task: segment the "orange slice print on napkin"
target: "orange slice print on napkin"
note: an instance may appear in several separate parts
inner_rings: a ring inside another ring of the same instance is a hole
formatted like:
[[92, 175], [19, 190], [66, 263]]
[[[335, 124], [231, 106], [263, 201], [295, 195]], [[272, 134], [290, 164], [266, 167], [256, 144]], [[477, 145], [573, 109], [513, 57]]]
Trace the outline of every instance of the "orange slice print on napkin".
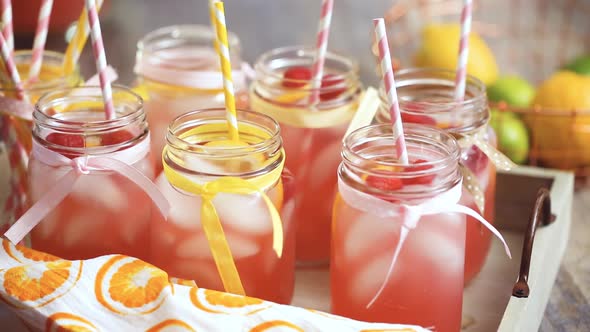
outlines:
[[47, 262], [61, 260], [57, 257], [46, 253], [41, 252], [19, 245], [13, 245], [7, 240], [2, 239], [2, 244], [3, 248], [7, 255], [16, 261], [20, 263], [39, 262]]
[[182, 331], [197, 332], [190, 325], [185, 322], [181, 320], [175, 319], [168, 319], [161, 322], [146, 330], [146, 332], [154, 332], [175, 331], [177, 332]]
[[98, 302], [112, 312], [123, 314], [145, 314], [150, 313], [158, 309], [162, 304], [168, 294], [164, 290], [169, 286], [168, 277], [166, 273], [152, 265], [135, 258], [119, 255], [110, 258], [98, 271], [95, 283], [95, 294]]
[[250, 329], [250, 332], [259, 332], [276, 330], [277, 331], [285, 331], [285, 327], [289, 331], [293, 331], [304, 332], [304, 329], [292, 323], [286, 321], [280, 320], [274, 320], [272, 321], [268, 321], [260, 324]]
[[0, 276], [2, 283], [2, 292], [0, 296], [5, 302], [12, 306], [20, 309], [31, 307], [36, 308], [44, 306], [67, 293], [78, 281], [82, 272], [82, 262], [78, 261], [71, 262], [69, 261], [61, 260], [59, 261], [39, 263], [28, 265], [19, 266], [3, 270]]
[[270, 304], [259, 299], [211, 290], [193, 287], [190, 292], [190, 301], [199, 309], [206, 312], [221, 314], [228, 314], [249, 315], [257, 313], [270, 307]]
[[45, 332], [94, 332], [98, 331], [95, 325], [83, 317], [79, 316], [69, 313], [62, 312], [58, 312], [53, 314], [47, 318], [46, 323]]

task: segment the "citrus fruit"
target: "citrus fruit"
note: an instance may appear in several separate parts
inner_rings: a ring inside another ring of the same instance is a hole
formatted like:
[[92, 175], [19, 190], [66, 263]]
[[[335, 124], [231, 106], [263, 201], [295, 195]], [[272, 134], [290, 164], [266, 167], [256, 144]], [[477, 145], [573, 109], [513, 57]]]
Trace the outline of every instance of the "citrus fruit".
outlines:
[[590, 75], [590, 55], [583, 55], [573, 60], [564, 67], [564, 69], [583, 75]]
[[[457, 65], [460, 28], [459, 24], [430, 24], [425, 26], [422, 32], [422, 44], [414, 58], [415, 65], [419, 67], [434, 67], [455, 70]], [[477, 33], [472, 32], [469, 37], [469, 52], [467, 68], [467, 73], [480, 79], [484, 84], [489, 85], [493, 83], [498, 77], [498, 67], [494, 55], [483, 39]]]
[[529, 106], [535, 95], [535, 88], [523, 78], [516, 76], [505, 76], [499, 78], [491, 85], [487, 89], [488, 100], [495, 102], [506, 102], [509, 106], [524, 107]]
[[530, 145], [528, 131], [523, 121], [513, 113], [509, 112], [502, 112], [498, 110], [492, 109], [492, 114], [490, 124], [496, 133], [498, 138], [498, 149], [517, 164], [523, 164], [527, 159]]
[[[566, 71], [559, 71], [553, 75], [539, 86], [533, 104], [542, 107], [546, 113], [536, 114], [526, 114], [523, 118], [531, 131], [535, 155], [547, 166], [562, 169], [571, 169], [590, 164], [590, 113], [590, 77]], [[573, 110], [579, 112], [574, 115]], [[547, 113], [550, 111], [556, 114]]]

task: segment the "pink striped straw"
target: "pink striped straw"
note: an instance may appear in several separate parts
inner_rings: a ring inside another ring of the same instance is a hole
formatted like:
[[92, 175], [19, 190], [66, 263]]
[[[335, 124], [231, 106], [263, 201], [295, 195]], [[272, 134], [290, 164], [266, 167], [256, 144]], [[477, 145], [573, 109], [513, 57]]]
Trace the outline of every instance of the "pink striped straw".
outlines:
[[6, 41], [9, 50], [9, 54], [11, 54], [11, 57], [14, 50], [14, 41], [12, 17], [12, 9], [11, 0], [1, 0], [2, 14], [2, 25], [3, 23], [2, 32], [3, 36]]
[[375, 30], [375, 37], [378, 47], [379, 55], [379, 59], [383, 82], [384, 87], [388, 98], [390, 115], [393, 129], [393, 133], [395, 138], [396, 152], [398, 160], [405, 164], [409, 163], [403, 130], [394, 77], [386, 31], [384, 20], [383, 18], [373, 19]]
[[323, 75], [325, 59], [327, 50], [331, 21], [333, 10], [333, 0], [322, 0], [321, 12], [317, 36], [316, 43], [316, 52], [312, 68], [312, 93], [310, 97], [310, 102], [313, 104], [317, 103], [319, 96], [319, 92]]
[[2, 34], [0, 34], [0, 49], [1, 55], [5, 65], [7, 71], [13, 83], [17, 93], [17, 98], [21, 100], [25, 100], [27, 99], [23, 91], [23, 86], [21, 81], [20, 76], [11, 53], [8, 43]]
[[31, 64], [29, 71], [29, 82], [33, 82], [37, 80], [41, 68], [44, 49], [47, 37], [50, 18], [53, 4], [53, 0], [43, 0], [40, 7], [35, 38], [34, 40]]
[[454, 99], [457, 103], [463, 101], [465, 95], [466, 83], [467, 68], [469, 49], [469, 37], [471, 29], [472, 13], [472, 0], [463, 0], [463, 7], [461, 15], [461, 32], [459, 46], [459, 53], [455, 79], [455, 84]]
[[92, 41], [93, 52], [101, 86], [105, 109], [104, 109], [106, 117], [109, 120], [114, 119], [116, 115], [114, 109], [111, 84], [107, 76], [107, 64], [105, 52], [98, 15], [95, 0], [85, 0], [88, 16]]

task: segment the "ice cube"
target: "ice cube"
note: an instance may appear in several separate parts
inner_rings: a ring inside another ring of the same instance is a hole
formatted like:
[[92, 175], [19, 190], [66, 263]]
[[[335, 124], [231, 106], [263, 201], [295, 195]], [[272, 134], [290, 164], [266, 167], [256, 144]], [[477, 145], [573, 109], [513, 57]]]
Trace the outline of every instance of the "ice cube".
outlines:
[[346, 232], [346, 236], [344, 254], [347, 260], [355, 260], [371, 250], [377, 244], [386, 241], [398, 240], [396, 235], [399, 231], [399, 223], [379, 217], [369, 213], [362, 213], [357, 219], [352, 222]]
[[86, 175], [79, 178], [75, 184], [71, 195], [84, 202], [88, 202], [99, 205], [112, 212], [120, 212], [126, 210], [129, 206], [127, 195], [122, 189], [120, 184], [115, 183], [113, 177], [109, 175], [98, 174], [96, 175]]
[[[212, 259], [212, 257], [208, 241], [204, 233], [198, 233], [179, 244], [176, 250], [177, 256], [184, 259]], [[256, 255], [260, 250], [260, 248], [256, 242], [233, 234], [229, 232], [225, 232], [225, 236], [230, 248], [232, 255], [235, 259]]]
[[226, 194], [223, 193], [216, 196], [213, 201], [216, 207], [218, 214], [224, 225], [228, 225], [234, 230], [248, 234], [252, 234], [261, 235], [272, 231], [272, 224], [267, 206], [259, 195], [255, 194], [248, 195]]
[[98, 226], [103, 222], [97, 214], [82, 214], [80, 215], [75, 215], [69, 218], [63, 230], [63, 245], [67, 248], [78, 245], [82, 242], [84, 242], [93, 237], [100, 237], [105, 230], [101, 231]]
[[116, 222], [116, 227], [121, 230], [119, 231], [121, 235], [126, 244], [134, 244], [136, 241], [138, 236], [141, 232], [145, 231], [149, 224], [151, 213], [151, 209], [146, 207], [145, 208], [133, 209], [129, 211], [127, 215]]
[[342, 148], [342, 144], [340, 140], [336, 140], [320, 151], [314, 153], [318, 153], [308, 166], [307, 174], [309, 177], [310, 188], [319, 188], [324, 187], [327, 179], [336, 177], [335, 171], [341, 160], [340, 153]]
[[[464, 253], [464, 241], [463, 237], [452, 237], [453, 234], [446, 229], [438, 229], [425, 224], [414, 232], [410, 232], [407, 243], [408, 243], [407, 250], [410, 250], [423, 259], [428, 259], [430, 263], [439, 266], [440, 273], [463, 273]], [[430, 221], [439, 223], [439, 219]], [[457, 215], [455, 218], [460, 219]]]
[[[350, 293], [355, 302], [368, 304], [377, 292], [385, 280], [393, 257], [393, 250], [392, 248], [391, 253], [385, 252], [369, 261], [363, 266], [348, 269], [348, 273], [356, 273], [352, 279]], [[389, 283], [393, 282], [401, 276], [405, 265], [400, 256], [395, 264], [394, 269], [390, 278], [387, 282]]]
[[193, 196], [179, 192], [169, 183], [164, 173], [162, 173], [155, 181], [156, 185], [171, 204], [171, 208], [169, 212], [168, 221], [173, 223], [188, 230], [200, 229], [201, 227], [200, 217], [201, 205], [201, 198], [197, 196]]
[[58, 226], [60, 222], [60, 218], [61, 214], [58, 206], [54, 211], [49, 213], [34, 229], [36, 234], [38, 234], [41, 238], [45, 239], [52, 235]]

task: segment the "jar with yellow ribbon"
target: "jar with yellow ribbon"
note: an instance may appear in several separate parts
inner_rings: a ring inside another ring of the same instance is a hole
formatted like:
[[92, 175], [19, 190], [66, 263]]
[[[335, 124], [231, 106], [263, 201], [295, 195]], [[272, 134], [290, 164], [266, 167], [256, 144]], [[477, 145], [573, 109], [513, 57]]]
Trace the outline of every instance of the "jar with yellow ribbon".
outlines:
[[31, 127], [32, 123], [33, 105], [42, 95], [54, 89], [72, 87], [82, 82], [77, 66], [71, 72], [65, 72], [62, 65], [64, 61], [64, 54], [51, 51], [44, 51], [40, 70], [36, 79], [30, 80], [29, 75], [33, 54], [32, 50], [19, 50], [14, 52], [14, 61], [23, 85], [24, 100], [17, 99], [17, 91], [4, 68], [0, 77], [0, 168], [4, 174], [0, 178], [0, 218], [1, 228], [5, 230], [11, 224], [24, 212], [24, 205], [26, 198], [27, 179], [26, 170], [28, 159], [32, 144]]
[[294, 46], [269, 51], [260, 57], [255, 64], [256, 77], [250, 89], [250, 106], [252, 110], [266, 114], [277, 120], [280, 124], [285, 147], [288, 157], [287, 166], [295, 175], [297, 186], [297, 193], [295, 217], [298, 223], [296, 252], [297, 261], [306, 264], [324, 264], [328, 262], [330, 249], [331, 209], [336, 190], [336, 171], [340, 158], [341, 142], [348, 125], [357, 109], [362, 88], [358, 75], [358, 64], [348, 57], [330, 52], [326, 55], [323, 79], [319, 83], [312, 80], [311, 68], [316, 52], [314, 48]]
[[[457, 102], [453, 100], [455, 71], [439, 69], [407, 69], [396, 72], [396, 84], [403, 123], [415, 123], [434, 126], [443, 129], [457, 138], [461, 145], [461, 170], [464, 176], [464, 188], [461, 203], [482, 213], [486, 220], [493, 222], [494, 218], [496, 181], [496, 168], [509, 169], [513, 164], [496, 150], [496, 135], [488, 123], [490, 116], [484, 84], [475, 77], [467, 75], [465, 101]], [[465, 274], [465, 282], [469, 282], [483, 267], [491, 242], [490, 233], [482, 230], [481, 226], [467, 215]], [[389, 113], [387, 109], [385, 95], [381, 93], [382, 102], [376, 117], [378, 123], [389, 123]]]
[[153, 221], [152, 252], [152, 262], [168, 272], [170, 276], [196, 281], [200, 287], [256, 297], [280, 303], [290, 303], [293, 294], [294, 280], [294, 264], [295, 226], [292, 214], [294, 206], [294, 179], [284, 167], [285, 157], [278, 123], [268, 116], [254, 112], [237, 110], [239, 141], [228, 140], [228, 128], [225, 109], [210, 109], [189, 112], [177, 118], [170, 124], [166, 137], [166, 144], [162, 156], [164, 171], [156, 180], [156, 184], [171, 204], [168, 220], [157, 218]]
[[[152, 142], [152, 154], [160, 155], [165, 144], [164, 139], [168, 125], [174, 118], [191, 110], [224, 106], [223, 79], [218, 56], [214, 48], [215, 32], [211, 27], [200, 25], [176, 25], [161, 28], [147, 34], [137, 44], [136, 62], [134, 70], [137, 77], [135, 90], [140, 93], [145, 100], [145, 107], [151, 132], [154, 138]], [[234, 86], [238, 108], [247, 107], [247, 64], [243, 63], [240, 56], [241, 51], [239, 39], [235, 34], [229, 33], [228, 38]], [[156, 160], [156, 171], [162, 171], [161, 161]]]

